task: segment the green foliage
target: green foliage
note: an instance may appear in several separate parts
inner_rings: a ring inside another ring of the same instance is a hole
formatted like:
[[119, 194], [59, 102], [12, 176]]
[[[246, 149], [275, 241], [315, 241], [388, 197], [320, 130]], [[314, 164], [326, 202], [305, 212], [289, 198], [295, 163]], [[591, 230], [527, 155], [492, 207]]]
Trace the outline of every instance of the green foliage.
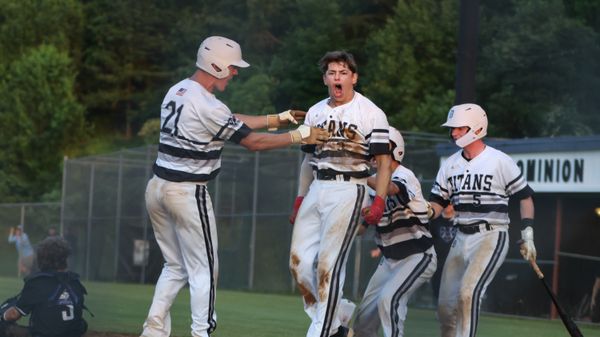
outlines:
[[439, 127], [453, 101], [454, 76], [457, 22], [457, 2], [448, 0], [440, 1], [435, 0], [417, 1], [399, 0], [392, 15], [381, 30], [372, 33], [371, 38], [367, 46], [367, 54], [370, 56], [366, 70], [365, 93], [387, 113], [392, 124], [403, 130], [442, 132]]
[[255, 115], [271, 114], [276, 112], [270, 100], [270, 96], [273, 89], [273, 79], [264, 73], [259, 72], [249, 78], [245, 81], [234, 81], [230, 83], [229, 94], [225, 101], [233, 112]]
[[13, 62], [4, 73], [0, 86], [0, 124], [11, 127], [5, 127], [0, 143], [1, 170], [6, 179], [0, 181], [0, 198], [7, 200], [15, 199], [36, 200], [43, 194], [59, 186], [62, 158], [72, 150], [78, 148], [85, 133], [84, 108], [77, 101], [73, 94], [75, 76], [69, 56], [52, 45], [41, 45], [40, 47], [30, 49], [19, 59]]
[[164, 89], [156, 86], [169, 75], [161, 67], [162, 60], [167, 59], [171, 51], [168, 37], [174, 12], [165, 10], [159, 2], [121, 1], [98, 0], [87, 3], [85, 10], [87, 20], [85, 28], [85, 53], [80, 76], [83, 100], [91, 113], [111, 114], [119, 124], [113, 126], [125, 133], [127, 137], [132, 136], [134, 124], [141, 125], [151, 111], [157, 111], [155, 103], [160, 104], [159, 97]]
[[567, 17], [561, 1], [534, 0], [530, 1], [507, 1], [504, 14], [499, 16], [498, 11], [482, 11], [482, 19], [481, 46], [481, 54], [478, 71], [478, 84], [479, 100], [489, 112], [491, 123], [491, 135], [509, 137], [526, 137], [600, 133], [600, 117], [597, 113], [600, 102], [597, 92], [600, 82], [598, 60], [600, 56], [598, 34], [578, 21]]
[[143, 125], [138, 134], [143, 139], [145, 144], [155, 144], [159, 138], [160, 130], [160, 118], [153, 118], [146, 121]]
[[[363, 92], [387, 113], [391, 124], [404, 130], [446, 133], [439, 127], [454, 99], [455, 60], [458, 30], [458, 0], [291, 0], [221, 0], [76, 1], [72, 0], [0, 0], [0, 119], [14, 127], [7, 131], [0, 154], [0, 199], [56, 198], [62, 154], [77, 155], [108, 151], [156, 140], [156, 122], [145, 122], [157, 118], [162, 98], [169, 87], [193, 72], [198, 45], [208, 35], [223, 35], [241, 43], [245, 59], [253, 66], [242, 70], [226, 92], [218, 94], [234, 111], [251, 114], [271, 113], [290, 108], [306, 109], [327, 95], [316, 63], [326, 51], [344, 49], [354, 53], [359, 65], [359, 80], [357, 90]], [[481, 2], [481, 11], [477, 82], [477, 100], [490, 114], [492, 136], [523, 137], [600, 133], [600, 95], [595, 94], [600, 84], [600, 4], [594, 0], [486, 0]], [[82, 141], [81, 136], [84, 131], [94, 136]], [[60, 132], [54, 125], [62, 123], [65, 128]], [[30, 153], [41, 143], [36, 156]], [[33, 116], [54, 116], [49, 119]]]
[[322, 75], [317, 66], [317, 62], [327, 51], [345, 49], [349, 47], [342, 38], [341, 19], [339, 12], [339, 4], [335, 1], [308, 0], [295, 2], [295, 15], [289, 18], [291, 30], [282, 40], [281, 50], [273, 58], [271, 65], [271, 73], [276, 80], [276, 87], [273, 99], [277, 110], [290, 108], [307, 109], [318, 101], [326, 97], [327, 93], [323, 84]]
[[36, 48], [42, 44], [53, 45], [58, 49], [69, 53], [73, 60], [79, 59], [81, 49], [83, 17], [82, 9], [79, 1], [69, 0], [22, 0], [18, 1], [10, 0], [0, 0], [0, 63], [7, 64], [18, 59], [22, 54], [27, 52], [29, 48]]

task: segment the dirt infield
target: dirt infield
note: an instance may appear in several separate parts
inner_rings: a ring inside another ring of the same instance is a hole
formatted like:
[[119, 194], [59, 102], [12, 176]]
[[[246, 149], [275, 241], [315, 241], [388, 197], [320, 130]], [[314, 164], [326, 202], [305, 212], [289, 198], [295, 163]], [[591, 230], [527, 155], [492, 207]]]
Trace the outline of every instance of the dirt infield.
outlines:
[[88, 331], [85, 335], [85, 337], [138, 337], [138, 335], [128, 334], [117, 333], [105, 332]]

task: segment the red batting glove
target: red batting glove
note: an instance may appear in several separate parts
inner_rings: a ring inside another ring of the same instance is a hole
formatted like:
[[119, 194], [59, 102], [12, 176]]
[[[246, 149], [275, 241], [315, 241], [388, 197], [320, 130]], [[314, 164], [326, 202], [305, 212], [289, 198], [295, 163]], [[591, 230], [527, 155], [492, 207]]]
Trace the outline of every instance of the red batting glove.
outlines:
[[293, 208], [292, 212], [289, 217], [289, 221], [292, 226], [295, 222], [296, 217], [299, 209], [301, 205], [304, 198], [303, 196], [297, 196], [294, 202]]
[[371, 225], [377, 225], [382, 218], [385, 206], [384, 201], [380, 196], [375, 196], [375, 197], [371, 205], [366, 207], [362, 209], [362, 215], [365, 221], [366, 222]]

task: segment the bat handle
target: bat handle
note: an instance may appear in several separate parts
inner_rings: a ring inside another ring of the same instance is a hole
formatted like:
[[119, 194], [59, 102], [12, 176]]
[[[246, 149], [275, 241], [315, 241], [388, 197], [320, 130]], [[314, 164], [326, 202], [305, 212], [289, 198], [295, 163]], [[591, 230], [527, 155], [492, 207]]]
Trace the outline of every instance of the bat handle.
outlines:
[[530, 259], [529, 261], [536, 274], [539, 279], [543, 279], [544, 278], [544, 274], [541, 271], [535, 260], [536, 259]]

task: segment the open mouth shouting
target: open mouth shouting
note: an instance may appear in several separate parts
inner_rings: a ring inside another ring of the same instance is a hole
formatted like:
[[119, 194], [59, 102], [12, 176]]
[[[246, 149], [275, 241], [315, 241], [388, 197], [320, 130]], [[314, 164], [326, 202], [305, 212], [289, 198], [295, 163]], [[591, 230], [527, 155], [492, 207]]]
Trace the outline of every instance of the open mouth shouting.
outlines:
[[342, 85], [338, 83], [333, 86], [333, 90], [332, 90], [333, 95], [332, 96], [336, 98], [341, 98], [343, 95]]

